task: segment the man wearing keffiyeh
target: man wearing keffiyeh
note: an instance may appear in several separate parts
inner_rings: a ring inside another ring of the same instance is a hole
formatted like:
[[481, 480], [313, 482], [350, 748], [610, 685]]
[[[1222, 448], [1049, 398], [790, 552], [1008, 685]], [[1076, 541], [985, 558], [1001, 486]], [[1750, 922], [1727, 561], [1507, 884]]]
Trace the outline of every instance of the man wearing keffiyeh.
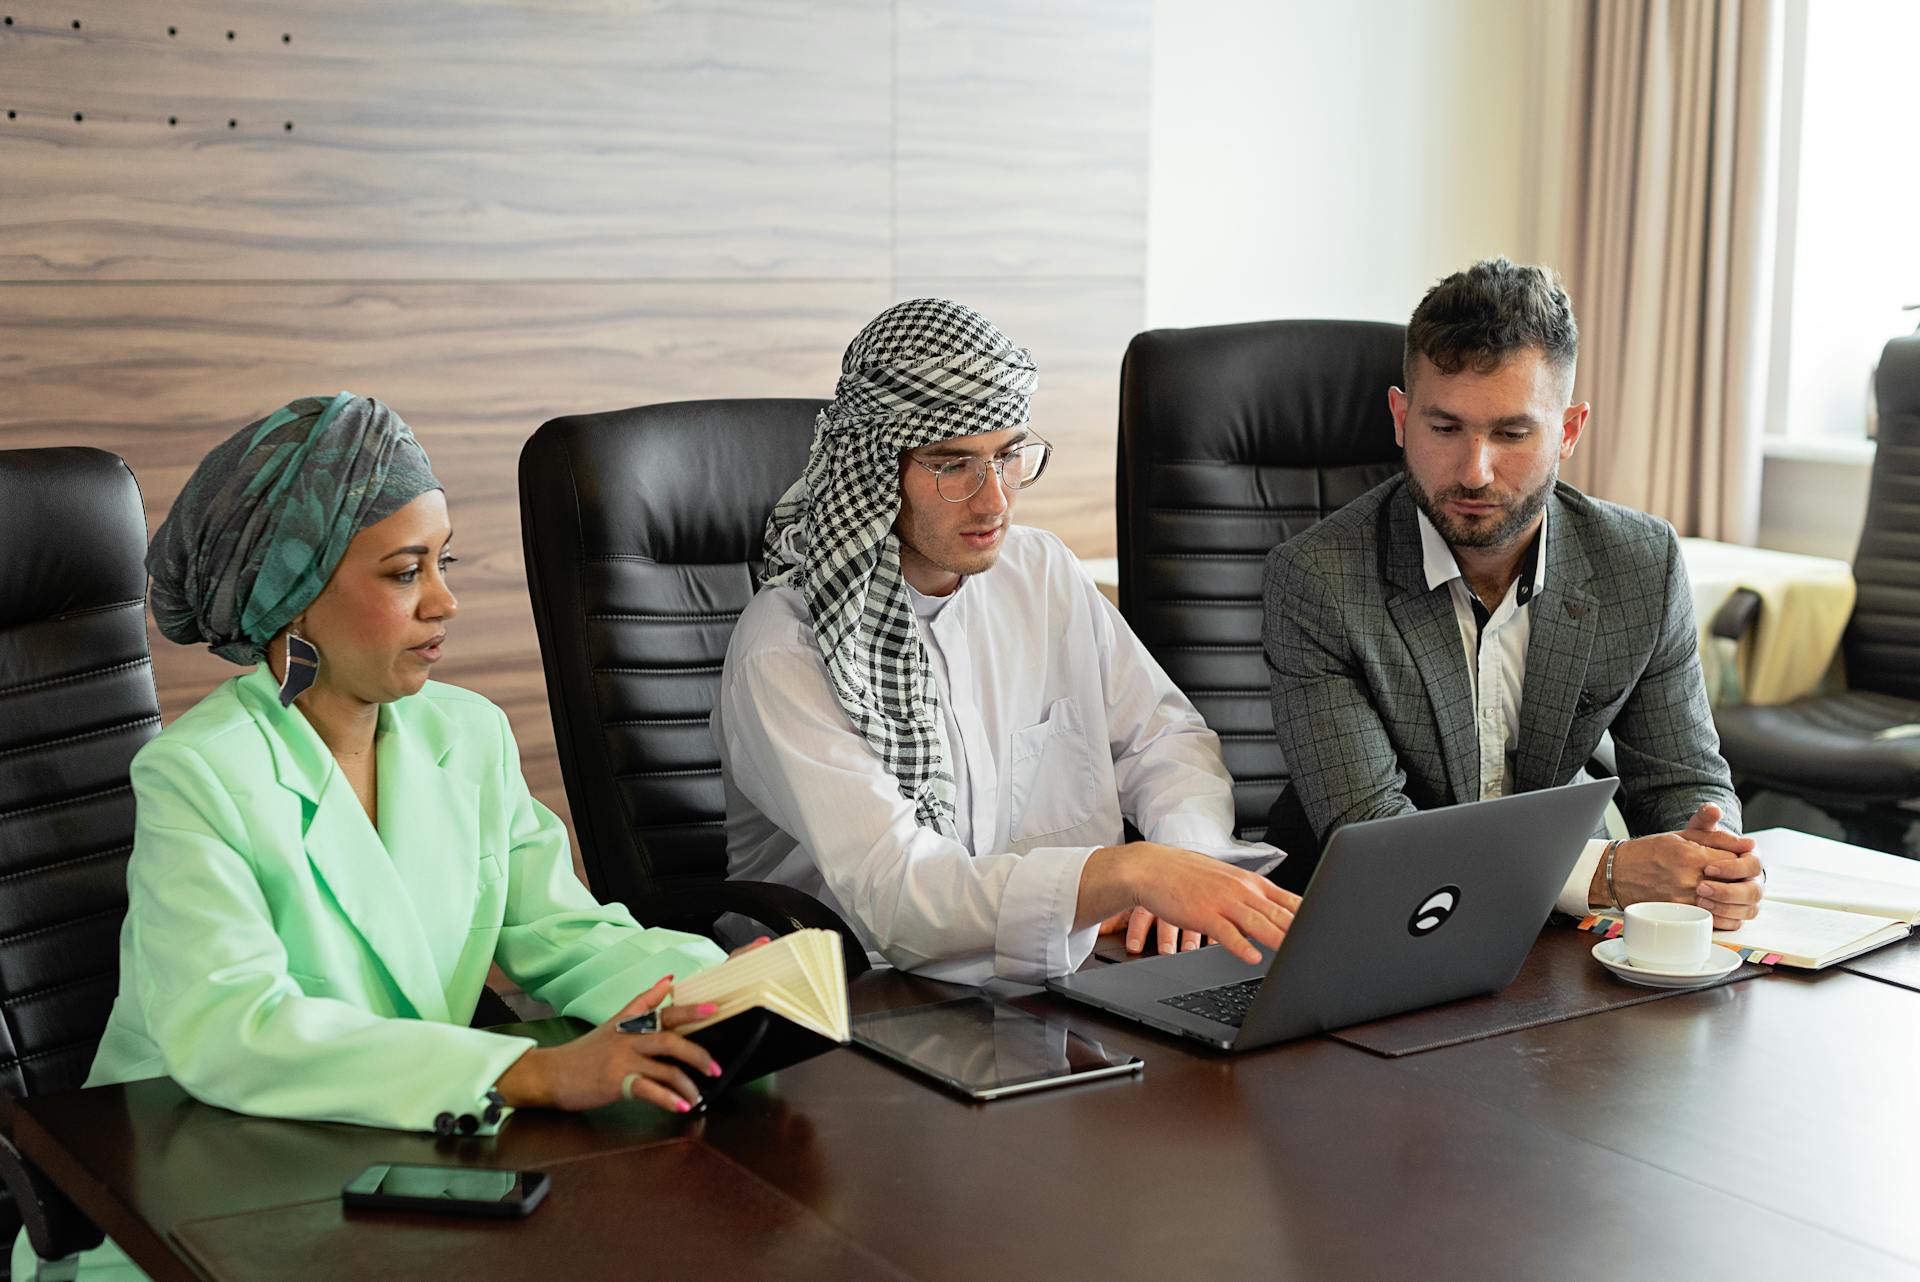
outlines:
[[[849, 345], [833, 400], [819, 415], [806, 471], [778, 503], [767, 525], [764, 589], [742, 614], [729, 649], [713, 721], [726, 786], [730, 875], [793, 884], [837, 906], [876, 953], [899, 967], [968, 983], [998, 976], [1033, 983], [1081, 964], [1101, 923], [1126, 922], [1136, 952], [1155, 923], [1163, 952], [1215, 938], [1249, 960], [1281, 941], [1297, 899], [1264, 879], [1281, 852], [1233, 838], [1231, 786], [1215, 737], [1054, 535], [1009, 523], [1016, 493], [1039, 479], [1052, 450], [1027, 421], [1038, 378], [1034, 360], [977, 312], [945, 299], [913, 299], [883, 311]], [[1148, 840], [1124, 842], [1128, 819]]]

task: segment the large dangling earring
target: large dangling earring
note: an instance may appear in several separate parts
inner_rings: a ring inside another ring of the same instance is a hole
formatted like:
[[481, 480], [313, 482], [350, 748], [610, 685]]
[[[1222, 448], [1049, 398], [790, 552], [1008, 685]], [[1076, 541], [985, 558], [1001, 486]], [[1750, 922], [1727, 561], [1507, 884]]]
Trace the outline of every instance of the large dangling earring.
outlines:
[[285, 674], [279, 689], [279, 700], [282, 707], [288, 707], [316, 681], [319, 665], [319, 651], [291, 628], [286, 635]]

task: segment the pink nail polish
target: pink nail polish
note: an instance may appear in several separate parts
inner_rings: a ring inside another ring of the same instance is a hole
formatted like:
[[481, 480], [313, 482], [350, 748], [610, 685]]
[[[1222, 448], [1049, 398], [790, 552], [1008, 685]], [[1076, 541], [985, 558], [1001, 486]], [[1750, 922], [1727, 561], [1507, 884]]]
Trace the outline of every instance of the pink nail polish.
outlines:
[[676, 1099], [675, 1104], [676, 1110], [681, 1113], [686, 1113], [690, 1111], [691, 1105], [684, 1099]]
[[718, 1077], [722, 1075], [723, 1071], [720, 1065], [716, 1062], [710, 1062], [708, 1072], [710, 1077]]
[[717, 1005], [712, 1003], [706, 1003], [696, 1007], [696, 1017], [706, 1017], [717, 1013]]

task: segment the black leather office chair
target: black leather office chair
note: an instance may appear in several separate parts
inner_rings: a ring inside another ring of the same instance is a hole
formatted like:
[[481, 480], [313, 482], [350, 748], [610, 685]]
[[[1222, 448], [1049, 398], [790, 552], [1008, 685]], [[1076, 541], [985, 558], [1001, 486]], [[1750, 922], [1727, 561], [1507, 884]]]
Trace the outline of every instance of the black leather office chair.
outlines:
[[[1, 1133], [10, 1137], [12, 1101], [29, 1095], [77, 1088], [90, 1067], [118, 986], [118, 934], [127, 904], [125, 870], [133, 835], [134, 807], [128, 775], [131, 758], [161, 727], [145, 631], [145, 524], [138, 486], [125, 464], [113, 454], [81, 447], [0, 451], [0, 1010]], [[8, 1139], [0, 1151], [0, 1169], [11, 1197], [0, 1235], [8, 1250], [21, 1217], [41, 1257], [55, 1259], [98, 1244], [102, 1235], [19, 1158]]]
[[[1144, 332], [1130, 343], [1122, 368], [1117, 496], [1120, 608], [1137, 635], [1218, 733], [1235, 787], [1236, 826], [1241, 837], [1260, 840], [1288, 775], [1272, 724], [1268, 673], [1262, 654], [1262, 577], [1266, 552], [1401, 470], [1385, 392], [1400, 381], [1404, 326], [1369, 322], [1291, 320]], [[1317, 845], [1307, 831], [1276, 832], [1273, 838], [1290, 852], [1275, 879], [1298, 890], [1317, 861]]]
[[1916, 816], [1897, 805], [1920, 797], [1920, 737], [1874, 738], [1881, 730], [1920, 723], [1920, 525], [1920, 334], [1893, 339], [1884, 349], [1876, 376], [1879, 434], [1863, 531], [1853, 566], [1859, 594], [1842, 642], [1848, 687], [1840, 694], [1812, 696], [1776, 706], [1728, 706], [1715, 710], [1723, 750], [1743, 797], [1765, 788], [1805, 798], [1831, 813], [1858, 843], [1906, 854], [1904, 836]]
[[718, 913], [737, 912], [782, 932], [806, 926], [833, 928], [844, 936], [850, 974], [867, 969], [865, 950], [838, 915], [805, 893], [770, 883], [726, 881], [725, 807], [718, 755], [707, 728], [732, 627], [755, 590], [766, 518], [778, 497], [804, 469], [819, 401], [768, 399], [671, 403], [549, 421], [527, 442], [520, 459], [520, 494], [527, 573], [562, 771], [588, 880], [597, 896], [626, 903], [642, 922], [709, 932]]

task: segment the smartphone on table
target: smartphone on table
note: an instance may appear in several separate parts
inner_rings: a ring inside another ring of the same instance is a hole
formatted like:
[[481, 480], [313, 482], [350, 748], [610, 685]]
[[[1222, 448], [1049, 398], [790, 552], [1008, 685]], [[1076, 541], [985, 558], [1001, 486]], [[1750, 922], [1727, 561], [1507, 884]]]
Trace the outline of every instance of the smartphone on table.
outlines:
[[369, 1166], [342, 1188], [342, 1204], [349, 1209], [403, 1211], [505, 1218], [525, 1217], [542, 1201], [551, 1184], [547, 1174], [540, 1171], [513, 1171], [474, 1167], [383, 1163]]

